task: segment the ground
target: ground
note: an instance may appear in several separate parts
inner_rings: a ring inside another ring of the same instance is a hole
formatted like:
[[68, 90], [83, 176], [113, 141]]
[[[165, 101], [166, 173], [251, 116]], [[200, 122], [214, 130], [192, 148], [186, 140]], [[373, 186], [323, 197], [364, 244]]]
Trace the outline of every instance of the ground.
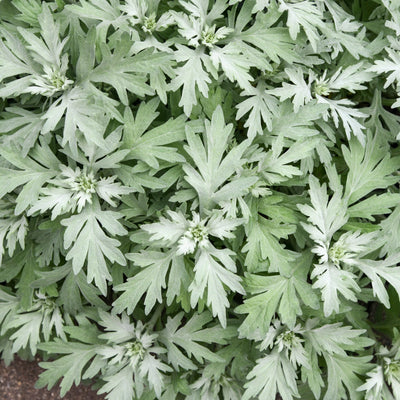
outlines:
[[[24, 361], [17, 359], [8, 367], [5, 367], [4, 362], [1, 360], [0, 369], [0, 400], [60, 400], [58, 385], [49, 392], [46, 388], [38, 390], [33, 387], [39, 375], [43, 370], [38, 366], [37, 362], [32, 362]], [[96, 394], [96, 392], [91, 390], [89, 386], [80, 385], [79, 387], [73, 387], [61, 400], [104, 400], [104, 397]]]

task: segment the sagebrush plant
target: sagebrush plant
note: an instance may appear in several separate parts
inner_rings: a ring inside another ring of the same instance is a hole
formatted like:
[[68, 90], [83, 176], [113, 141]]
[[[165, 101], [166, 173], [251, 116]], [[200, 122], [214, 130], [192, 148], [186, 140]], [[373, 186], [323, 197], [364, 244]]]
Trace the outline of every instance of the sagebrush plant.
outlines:
[[109, 400], [214, 400], [337, 399], [400, 400], [400, 280], [400, 1], [394, 0], [0, 0], [0, 347], [4, 361], [10, 364], [15, 354], [28, 359], [38, 354], [44, 359], [38, 387], [61, 385], [61, 395], [83, 380], [93, 379], [95, 388]]

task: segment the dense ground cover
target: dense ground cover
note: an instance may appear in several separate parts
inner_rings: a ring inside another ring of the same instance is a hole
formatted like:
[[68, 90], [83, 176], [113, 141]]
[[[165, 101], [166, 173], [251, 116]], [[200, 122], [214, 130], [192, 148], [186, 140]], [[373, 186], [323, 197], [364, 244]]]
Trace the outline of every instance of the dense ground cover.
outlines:
[[400, 3], [396, 0], [148, 0], [0, 0], [0, 348], [6, 364], [17, 354], [25, 359], [39, 355], [46, 360], [37, 387], [61, 385], [61, 395], [83, 380], [94, 379], [96, 390], [110, 400], [190, 399], [274, 400], [278, 392], [283, 399], [355, 399], [382, 400], [400, 399], [400, 345], [399, 326], [400, 246], [399, 140], [400, 136]]

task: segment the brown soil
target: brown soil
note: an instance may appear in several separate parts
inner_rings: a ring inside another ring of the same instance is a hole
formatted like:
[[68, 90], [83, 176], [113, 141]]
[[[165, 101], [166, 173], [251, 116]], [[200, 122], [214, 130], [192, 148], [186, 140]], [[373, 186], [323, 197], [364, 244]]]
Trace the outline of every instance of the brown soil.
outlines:
[[[45, 388], [39, 390], [34, 388], [35, 383], [39, 375], [43, 370], [38, 366], [37, 362], [30, 362], [21, 360], [17, 358], [9, 367], [5, 367], [4, 362], [0, 362], [0, 400], [60, 400], [59, 387], [55, 386], [50, 392]], [[89, 386], [81, 385], [77, 387], [73, 386], [69, 392], [61, 399], [66, 400], [104, 400], [104, 397], [96, 394], [96, 392], [91, 390]]]

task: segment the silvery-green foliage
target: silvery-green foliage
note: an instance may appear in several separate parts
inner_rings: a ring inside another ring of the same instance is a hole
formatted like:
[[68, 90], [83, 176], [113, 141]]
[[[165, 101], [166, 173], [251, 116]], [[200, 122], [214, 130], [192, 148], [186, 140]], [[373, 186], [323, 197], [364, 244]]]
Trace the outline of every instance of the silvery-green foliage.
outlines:
[[339, 399], [400, 400], [400, 300], [400, 155], [398, 145], [400, 137], [400, 2], [390, 0], [0, 0], [0, 351], [7, 364], [17, 354], [22, 358], [44, 357], [38, 387], [61, 385], [61, 396], [84, 380], [93, 380], [97, 391], [109, 400], [246, 400]]

